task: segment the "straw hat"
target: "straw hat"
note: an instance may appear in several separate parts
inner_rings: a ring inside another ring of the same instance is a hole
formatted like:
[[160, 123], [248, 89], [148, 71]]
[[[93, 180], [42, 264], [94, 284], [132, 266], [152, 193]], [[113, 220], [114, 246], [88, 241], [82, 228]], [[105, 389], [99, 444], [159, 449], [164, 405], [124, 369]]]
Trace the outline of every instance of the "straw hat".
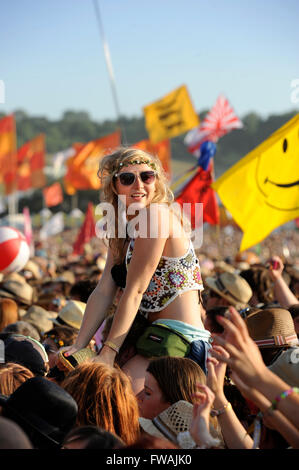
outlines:
[[275, 361], [275, 362], [268, 367], [271, 371], [277, 375], [284, 381], [292, 387], [299, 387], [299, 347], [291, 347], [284, 351], [280, 355]]
[[40, 306], [36, 305], [32, 305], [28, 310], [24, 316], [23, 315], [22, 320], [27, 322], [31, 324], [36, 327], [41, 334], [42, 334], [48, 331], [53, 328], [53, 321], [49, 318], [49, 314], [48, 313], [45, 309]]
[[234, 273], [228, 272], [224, 272], [215, 277], [207, 277], [205, 280], [205, 284], [219, 295], [227, 300], [234, 306], [237, 308], [243, 308], [247, 306], [249, 301], [253, 294], [251, 288], [245, 279], [238, 275]]
[[16, 301], [23, 303], [27, 305], [31, 305], [33, 300], [33, 293], [34, 293], [33, 289], [29, 284], [25, 282], [21, 282], [13, 280], [7, 280], [0, 283], [0, 297], [6, 297], [11, 298]]
[[53, 323], [60, 325], [65, 325], [70, 326], [78, 330], [80, 329], [86, 307], [86, 303], [80, 301], [74, 300], [70, 300], [60, 311], [56, 319], [53, 319]]
[[162, 412], [156, 417], [152, 419], [139, 418], [139, 423], [142, 429], [149, 434], [156, 437], [167, 439], [176, 444], [178, 444], [177, 437], [180, 432], [185, 432], [189, 430], [191, 425], [193, 409], [193, 405], [186, 401], [180, 400]]
[[6, 281], [11, 280], [23, 283], [26, 283], [26, 279], [25, 278], [21, 273], [17, 272], [13, 272], [11, 273], [5, 274], [3, 278], [3, 281]]
[[33, 275], [33, 279], [39, 280], [41, 277], [40, 270], [38, 264], [31, 260], [28, 260], [28, 261], [23, 268], [23, 271], [30, 271]]
[[295, 331], [292, 317], [289, 311], [282, 308], [270, 308], [268, 309], [259, 310], [250, 314], [245, 319], [249, 333], [251, 337], [260, 348], [281, 348], [298, 344], [298, 339]]
[[225, 272], [229, 272], [234, 273], [235, 271], [235, 270], [234, 266], [231, 265], [222, 260], [218, 261], [217, 260], [214, 264], [214, 268], [217, 273]]

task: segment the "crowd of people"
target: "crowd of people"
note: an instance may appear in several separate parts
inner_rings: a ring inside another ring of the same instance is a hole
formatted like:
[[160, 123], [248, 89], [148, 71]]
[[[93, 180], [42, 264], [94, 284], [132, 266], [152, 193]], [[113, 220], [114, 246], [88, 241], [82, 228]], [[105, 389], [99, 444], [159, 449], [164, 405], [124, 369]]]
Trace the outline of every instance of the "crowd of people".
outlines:
[[[111, 238], [106, 242], [96, 237], [86, 244], [82, 255], [74, 255], [72, 248], [78, 229], [72, 229], [41, 242], [36, 231], [34, 254], [20, 272], [0, 275], [0, 398], [0, 448], [5, 449], [239, 449], [299, 449], [299, 235], [296, 229], [275, 232], [254, 251], [238, 252], [241, 232], [233, 225], [217, 231], [212, 227], [205, 228], [202, 247], [195, 250], [183, 231], [180, 237], [173, 236], [179, 221], [163, 206], [157, 213], [158, 225], [169, 218], [170, 233], [166, 236], [135, 238], [128, 236]], [[116, 205], [116, 196], [123, 195], [131, 202], [147, 209], [152, 202], [172, 202], [159, 163], [154, 157], [140, 151], [122, 149], [103, 160], [100, 169], [106, 201]]]

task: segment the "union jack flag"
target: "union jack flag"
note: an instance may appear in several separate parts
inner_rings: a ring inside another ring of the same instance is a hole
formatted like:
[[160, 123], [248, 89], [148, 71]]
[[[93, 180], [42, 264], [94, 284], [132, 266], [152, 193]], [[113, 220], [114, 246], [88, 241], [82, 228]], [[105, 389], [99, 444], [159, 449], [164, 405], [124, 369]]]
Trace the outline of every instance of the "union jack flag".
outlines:
[[220, 95], [213, 107], [199, 126], [193, 129], [185, 136], [184, 143], [188, 147], [188, 151], [195, 154], [198, 153], [200, 145], [205, 141], [217, 142], [219, 138], [233, 130], [233, 129], [242, 128], [243, 126], [242, 122], [237, 116], [225, 96]]

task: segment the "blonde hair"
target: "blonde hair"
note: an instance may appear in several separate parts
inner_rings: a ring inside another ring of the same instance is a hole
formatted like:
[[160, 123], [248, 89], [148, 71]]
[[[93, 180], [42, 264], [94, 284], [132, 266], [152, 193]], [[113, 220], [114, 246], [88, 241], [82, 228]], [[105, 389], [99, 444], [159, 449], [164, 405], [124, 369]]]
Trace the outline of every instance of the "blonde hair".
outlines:
[[156, 180], [156, 191], [152, 203], [165, 203], [169, 205], [173, 202], [174, 198], [173, 194], [169, 187], [166, 174], [158, 157], [140, 149], [121, 147], [103, 158], [100, 162], [100, 166], [98, 171], [98, 175], [101, 179], [104, 201], [113, 205], [116, 217], [115, 218], [115, 237], [109, 239], [109, 246], [112, 250], [116, 262], [121, 262], [124, 255], [123, 251], [125, 242], [125, 239], [118, 237], [118, 220], [119, 216], [118, 211], [118, 196], [114, 184], [114, 176], [121, 167], [121, 164], [127, 164], [135, 159], [144, 160], [154, 164], [157, 177]]
[[118, 436], [127, 444], [132, 444], [139, 436], [138, 405], [137, 400], [133, 392], [130, 380], [119, 368], [106, 365], [102, 363], [91, 363], [87, 362], [79, 365], [67, 375], [61, 385], [75, 400], [78, 406], [77, 426], [91, 425], [95, 425]]

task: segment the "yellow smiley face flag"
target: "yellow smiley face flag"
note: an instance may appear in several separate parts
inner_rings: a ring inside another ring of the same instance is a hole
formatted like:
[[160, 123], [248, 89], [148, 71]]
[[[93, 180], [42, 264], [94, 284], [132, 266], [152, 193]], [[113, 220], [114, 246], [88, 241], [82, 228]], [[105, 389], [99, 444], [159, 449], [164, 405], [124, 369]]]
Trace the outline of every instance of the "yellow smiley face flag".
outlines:
[[216, 190], [224, 205], [231, 214], [244, 233], [239, 251], [246, 250], [264, 239], [276, 228], [289, 221], [299, 217], [299, 113], [288, 122], [221, 176], [221, 177], [211, 185]]
[[156, 144], [159, 142], [175, 137], [199, 125], [199, 119], [194, 109], [186, 86], [183, 85], [157, 101], [144, 107], [145, 123], [151, 143]]

